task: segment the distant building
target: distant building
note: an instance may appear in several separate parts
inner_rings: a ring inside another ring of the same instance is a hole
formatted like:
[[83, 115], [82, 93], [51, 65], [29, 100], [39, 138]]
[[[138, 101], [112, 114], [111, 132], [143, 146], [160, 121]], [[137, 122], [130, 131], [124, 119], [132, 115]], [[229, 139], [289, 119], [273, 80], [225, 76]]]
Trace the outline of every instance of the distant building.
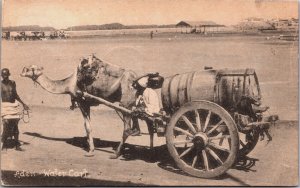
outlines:
[[291, 21], [297, 23], [299, 23], [299, 20], [295, 18], [292, 18]]
[[259, 21], [257, 22], [266, 21], [262, 18], [250, 17], [249, 17], [250, 18], [246, 18], [245, 21]]
[[[211, 21], [181, 21], [175, 25], [178, 27], [182, 29], [183, 31], [185, 28], [186, 33], [188, 33], [188, 29], [189, 29], [189, 33], [196, 33], [201, 32], [199, 33], [204, 33], [212, 31], [218, 30], [219, 27], [225, 27], [224, 25], [216, 24], [215, 22]], [[212, 28], [217, 28], [215, 29], [211, 29]], [[206, 29], [209, 28], [211, 28], [210, 29]]]
[[296, 30], [298, 29], [299, 21], [298, 19], [292, 18], [290, 19], [273, 19], [269, 21], [277, 30], [281, 30], [283, 31], [288, 30], [286, 31], [291, 30]]
[[10, 32], [8, 31], [3, 31], [2, 34], [2, 38], [8, 40], [10, 39]]
[[236, 26], [239, 30], [246, 31], [251, 31], [268, 30], [274, 30], [275, 28], [274, 24], [269, 22], [268, 20], [263, 20], [265, 19], [252, 17], [250, 18], [244, 19], [243, 21], [239, 22]]

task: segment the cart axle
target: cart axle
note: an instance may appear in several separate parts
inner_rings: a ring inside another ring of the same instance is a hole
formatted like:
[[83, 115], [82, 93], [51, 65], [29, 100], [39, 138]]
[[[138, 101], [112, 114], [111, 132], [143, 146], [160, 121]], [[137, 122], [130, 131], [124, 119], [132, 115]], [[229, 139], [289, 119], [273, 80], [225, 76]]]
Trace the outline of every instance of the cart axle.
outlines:
[[208, 144], [208, 136], [207, 138], [206, 134], [202, 133], [197, 133], [192, 141], [196, 149], [200, 151], [201, 150], [205, 149], [205, 148]]

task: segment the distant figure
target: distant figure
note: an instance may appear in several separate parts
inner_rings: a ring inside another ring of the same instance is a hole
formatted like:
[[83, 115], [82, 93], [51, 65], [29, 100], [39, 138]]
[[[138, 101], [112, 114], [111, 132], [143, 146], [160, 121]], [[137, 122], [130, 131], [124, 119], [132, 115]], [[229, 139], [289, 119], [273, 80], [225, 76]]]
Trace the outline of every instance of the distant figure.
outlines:
[[152, 40], [153, 36], [153, 31], [151, 31], [150, 33], [150, 37]]
[[23, 151], [20, 146], [19, 139], [19, 135], [18, 124], [20, 117], [20, 106], [18, 102], [16, 101], [19, 101], [23, 106], [25, 110], [29, 110], [29, 108], [20, 98], [17, 93], [16, 87], [16, 83], [12, 80], [9, 79], [10, 74], [9, 69], [5, 68], [1, 71], [2, 80], [1, 85], [1, 95], [2, 101], [1, 108], [1, 113], [3, 125], [3, 129], [1, 143], [1, 149], [5, 149], [3, 148], [6, 147], [8, 137], [13, 136], [14, 136], [16, 150], [19, 151]]

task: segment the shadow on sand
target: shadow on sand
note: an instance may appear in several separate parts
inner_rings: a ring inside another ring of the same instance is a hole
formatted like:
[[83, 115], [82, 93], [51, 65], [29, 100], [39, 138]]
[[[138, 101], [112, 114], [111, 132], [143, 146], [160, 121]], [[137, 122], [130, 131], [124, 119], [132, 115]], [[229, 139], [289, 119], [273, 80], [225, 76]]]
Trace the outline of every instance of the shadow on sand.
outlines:
[[[163, 169], [175, 173], [190, 176], [181, 170], [177, 168], [177, 167], [173, 159], [170, 155], [167, 146], [165, 145], [154, 147], [152, 151], [149, 147], [130, 144], [125, 143], [122, 153], [121, 160], [142, 160], [149, 163], [157, 163], [158, 166]], [[56, 138], [44, 136], [38, 133], [25, 132], [24, 134], [44, 139], [56, 141], [62, 141], [77, 147], [79, 147], [87, 151], [88, 150], [87, 137], [60, 138]], [[241, 156], [237, 158], [235, 165], [231, 168], [237, 170], [247, 172], [255, 172], [256, 171], [251, 169], [256, 163], [259, 159], [251, 158], [246, 156], [242, 157]], [[94, 138], [95, 150], [104, 151], [104, 152], [113, 153], [113, 151], [105, 150], [105, 148], [111, 148], [114, 150], [119, 146], [119, 142], [110, 141]], [[232, 175], [226, 173], [218, 177], [214, 178], [216, 180], [231, 179], [234, 181], [238, 182], [243, 185], [248, 185]]]
[[[12, 149], [16, 147], [16, 143], [14, 139], [15, 138], [8, 138], [6, 141], [6, 142], [3, 147], [5, 149]], [[19, 140], [20, 144], [23, 145], [28, 145], [31, 143], [27, 142], [24, 141], [20, 140]]]
[[249, 156], [239, 156], [237, 159], [237, 161], [233, 167], [233, 168], [237, 170], [241, 170], [245, 172], [256, 172], [256, 170], [253, 170], [252, 167], [254, 167], [257, 161], [259, 161], [259, 159], [253, 158], [247, 157]]
[[[142, 160], [149, 163], [154, 163], [158, 162], [159, 166], [163, 167], [164, 166], [172, 166], [173, 168], [177, 168], [171, 157], [166, 146], [167, 145], [158, 146], [153, 148], [153, 150], [152, 150], [148, 147], [136, 145], [125, 143], [122, 152], [122, 156], [121, 160]], [[88, 149], [87, 138], [85, 137], [62, 138], [56, 138], [44, 136], [38, 133], [25, 132], [24, 134], [31, 136], [54, 141], [61, 141], [80, 148], [87, 151]], [[113, 151], [105, 150], [105, 148], [112, 148], [112, 150], [116, 150], [119, 144], [119, 142], [109, 141], [105, 140], [101, 140], [97, 138], [94, 138], [94, 142], [95, 150], [103, 151], [106, 152], [110, 153], [114, 153]]]

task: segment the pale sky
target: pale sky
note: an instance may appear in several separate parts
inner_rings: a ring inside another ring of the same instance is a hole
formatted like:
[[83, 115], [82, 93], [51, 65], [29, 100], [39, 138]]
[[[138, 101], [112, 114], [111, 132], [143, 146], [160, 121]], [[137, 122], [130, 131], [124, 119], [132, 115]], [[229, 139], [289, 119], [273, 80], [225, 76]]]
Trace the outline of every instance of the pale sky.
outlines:
[[298, 4], [297, 0], [3, 0], [2, 3], [2, 26], [32, 25], [51, 26], [60, 29], [71, 26], [82, 25], [97, 25], [116, 22], [126, 25], [147, 24], [175, 24], [182, 20], [195, 21], [214, 21], [219, 24], [232, 25], [248, 17], [275, 18], [298, 18]]

